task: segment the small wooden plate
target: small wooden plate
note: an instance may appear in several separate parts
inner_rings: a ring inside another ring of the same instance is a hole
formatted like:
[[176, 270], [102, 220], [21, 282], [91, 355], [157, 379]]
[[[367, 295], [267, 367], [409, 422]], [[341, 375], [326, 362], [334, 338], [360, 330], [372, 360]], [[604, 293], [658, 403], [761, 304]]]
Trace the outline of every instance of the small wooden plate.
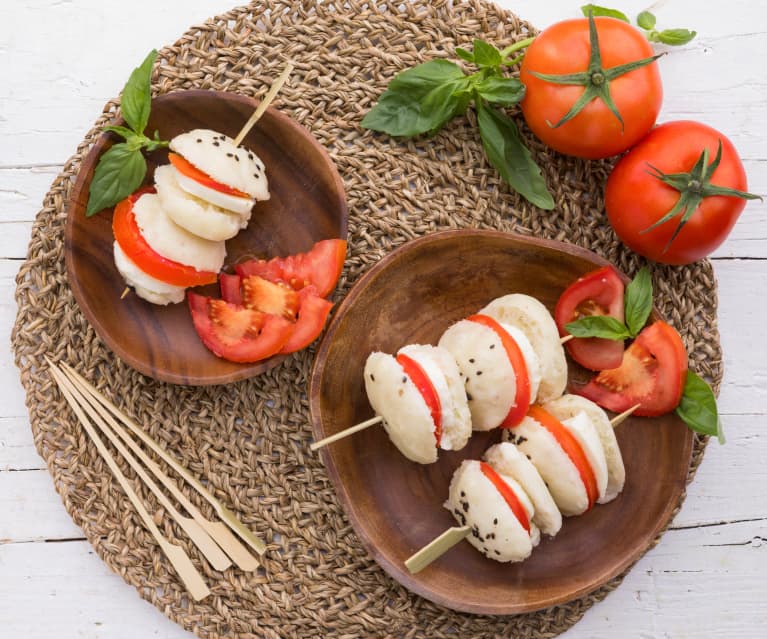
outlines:
[[[238, 364], [215, 357], [201, 342], [194, 329], [186, 302], [164, 307], [151, 304], [131, 294], [120, 300], [125, 284], [114, 264], [110, 209], [90, 218], [84, 217], [89, 186], [98, 158], [117, 139], [108, 133], [100, 138], [83, 162], [69, 205], [65, 234], [66, 265], [71, 288], [79, 306], [102, 340], [123, 360], [141, 372], [162, 381], [191, 385], [222, 384], [251, 377], [275, 366], [287, 356], [276, 356], [254, 364]], [[252, 257], [269, 257], [307, 251], [315, 241], [328, 238], [346, 238], [347, 210], [342, 180], [326, 151], [306, 129], [275, 109], [269, 108], [243, 141], [243, 146], [254, 151], [265, 163], [271, 196], [271, 200], [257, 203], [248, 227], [227, 243], [226, 268]], [[190, 90], [162, 95], [154, 100], [147, 131], [150, 136], [156, 129], [165, 140], [195, 128], [210, 128], [234, 137], [258, 104], [248, 97], [224, 92]], [[148, 157], [147, 183], [151, 183], [155, 167], [167, 162], [167, 151], [157, 151]], [[203, 293], [218, 296], [217, 284], [199, 289]]]
[[[693, 445], [693, 435], [673, 413], [659, 418], [630, 418], [616, 429], [628, 476], [623, 493], [608, 505], [598, 505], [585, 515], [567, 519], [557, 537], [543, 540], [528, 560], [517, 564], [501, 564], [485, 558], [466, 542], [461, 542], [420, 573], [411, 575], [402, 563], [413, 553], [456, 522], [443, 507], [452, 473], [464, 459], [478, 459], [489, 446], [500, 439], [500, 432], [475, 433], [463, 451], [441, 452], [437, 463], [421, 466], [404, 458], [389, 440], [382, 427], [373, 427], [322, 449], [323, 459], [347, 514], [363, 544], [382, 567], [408, 589], [436, 603], [464, 612], [499, 615], [528, 612], [566, 602], [592, 591], [624, 571], [638, 559], [669, 520], [684, 489]], [[310, 381], [311, 422], [317, 440], [374, 415], [366, 399], [362, 374], [366, 357], [375, 350], [393, 353], [406, 343], [436, 343], [444, 329], [502, 295], [516, 291], [537, 297], [552, 311], [559, 296], [575, 278], [608, 262], [589, 251], [563, 243], [532, 239], [493, 231], [465, 230], [443, 232], [412, 241], [387, 256], [359, 280], [339, 307], [317, 353]], [[590, 373], [570, 363], [570, 382], [586, 381]]]

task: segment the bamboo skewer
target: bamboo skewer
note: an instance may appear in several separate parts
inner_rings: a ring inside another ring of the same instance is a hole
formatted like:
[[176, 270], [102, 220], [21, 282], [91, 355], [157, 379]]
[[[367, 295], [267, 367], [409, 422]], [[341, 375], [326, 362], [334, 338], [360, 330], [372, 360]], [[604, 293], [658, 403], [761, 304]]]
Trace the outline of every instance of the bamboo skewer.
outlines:
[[310, 446], [310, 450], [315, 451], [329, 444], [339, 440], [347, 436], [351, 435], [383, 421], [383, 417], [376, 416], [358, 424], [343, 430], [333, 435], [329, 436], [311, 444]]
[[616, 427], [624, 421], [639, 408], [641, 404], [638, 403], [613, 418], [610, 422], [611, 426]]
[[575, 335], [570, 334], [560, 338], [560, 344], [564, 345], [564, 344], [568, 342], [572, 339], [574, 339]]
[[[237, 519], [236, 515], [214, 497], [210, 491], [163, 448], [159, 445], [140, 428], [124, 413], [109, 401], [86, 380], [70, 367], [62, 362], [62, 367], [69, 371], [72, 377], [76, 378], [82, 385], [83, 389], [113, 415], [149, 448], [171, 467], [212, 506], [222, 521], [249, 546], [260, 555], [264, 553], [266, 549], [265, 543], [257, 537], [243, 524]], [[220, 528], [220, 521], [210, 525], [216, 528]]]
[[287, 80], [294, 67], [289, 61], [280, 75], [273, 83], [265, 96], [249, 119], [240, 131], [234, 140], [234, 145], [239, 146], [247, 134], [260, 118], [274, 99], [279, 91]]
[[75, 390], [67, 378], [48, 360], [51, 374], [58, 385], [63, 395], [96, 447], [102, 457], [123, 489], [145, 525], [160, 546], [192, 597], [198, 601], [208, 596], [210, 592], [202, 577], [182, 548], [167, 540], [154, 522], [152, 518], [124, 475], [75, 398]]
[[[156, 477], [191, 516], [191, 519], [180, 514], [173, 506], [161, 501], [168, 511], [182, 526], [192, 524], [190, 528], [200, 530], [213, 548], [208, 551], [217, 559], [216, 563], [207, 557], [216, 570], [225, 570], [231, 563], [221, 551], [225, 552], [239, 568], [245, 571], [254, 571], [258, 566], [258, 562], [238, 540], [224, 524], [206, 519], [199, 510], [184, 494], [170, 477], [148, 456], [95, 398], [67, 366], [64, 372], [101, 421], [96, 420], [104, 432], [133, 467], [136, 461], [122, 446], [121, 442], [115, 437], [114, 432]], [[202, 551], [207, 552], [197, 542], [188, 530], [189, 535]], [[157, 489], [162, 497], [167, 501], [164, 494]], [[103, 421], [109, 425], [105, 431]], [[147, 482], [152, 487], [150, 478]], [[139, 468], [134, 467], [140, 475]], [[214, 540], [218, 545], [213, 544]]]

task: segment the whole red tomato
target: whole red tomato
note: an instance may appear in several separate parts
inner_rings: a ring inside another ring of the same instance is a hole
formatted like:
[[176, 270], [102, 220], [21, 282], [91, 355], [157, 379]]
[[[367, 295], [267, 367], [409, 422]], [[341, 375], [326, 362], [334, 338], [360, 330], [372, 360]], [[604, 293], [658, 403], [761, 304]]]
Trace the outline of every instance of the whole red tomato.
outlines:
[[[613, 67], [652, 58], [653, 50], [642, 32], [623, 21], [607, 17], [593, 18], [598, 38], [598, 51], [601, 55], [601, 66], [595, 66], [589, 19], [573, 19], [560, 22], [544, 30], [527, 49], [521, 67], [520, 79], [526, 86], [526, 93], [521, 108], [528, 125], [544, 143], [563, 153], [589, 159], [603, 158], [623, 152], [640, 140], [654, 125], [662, 104], [662, 88], [657, 63], [653, 61], [610, 79]], [[560, 75], [581, 74], [582, 84], [562, 84], [533, 74]], [[596, 94], [572, 119], [559, 124], [586, 91]], [[623, 124], [603, 98], [604, 91], [608, 91]]]
[[[688, 264], [709, 255], [724, 241], [745, 206], [744, 198], [752, 199], [758, 196], [745, 193], [748, 180], [736, 150], [728, 138], [709, 126], [694, 121], [675, 121], [660, 125], [652, 131], [617, 164], [609, 177], [606, 187], [605, 202], [608, 218], [620, 239], [632, 250], [654, 261], [669, 264]], [[648, 230], [666, 215], [685, 197], [691, 198], [691, 215], [680, 228], [684, 212], [680, 209], [674, 217]], [[708, 180], [699, 180], [694, 169], [712, 167], [721, 142], [721, 160]], [[711, 190], [721, 193], [722, 189], [736, 189], [739, 195], [705, 195]], [[660, 173], [677, 182], [681, 190], [665, 182]], [[701, 165], [703, 150], [707, 150], [707, 167]], [[678, 178], [678, 174], [689, 174], [686, 178]]]

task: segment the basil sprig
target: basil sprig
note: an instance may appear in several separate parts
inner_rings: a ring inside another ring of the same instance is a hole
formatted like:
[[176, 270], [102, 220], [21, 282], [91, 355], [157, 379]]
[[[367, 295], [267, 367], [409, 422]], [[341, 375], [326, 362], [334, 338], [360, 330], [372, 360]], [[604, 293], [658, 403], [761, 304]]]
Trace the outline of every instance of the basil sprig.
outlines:
[[683, 394], [680, 402], [674, 412], [686, 423], [691, 430], [703, 434], [717, 437], [720, 444], [724, 444], [725, 440], [714, 394], [710, 386], [694, 372], [688, 370]]
[[[656, 16], [650, 12], [645, 10], [639, 13], [636, 19], [637, 26], [644, 30], [647, 39], [651, 42], [658, 42], [672, 46], [680, 46], [689, 43], [698, 33], [687, 29], [668, 29], [659, 31], [655, 29], [656, 23]], [[582, 12], [586, 18], [590, 14], [594, 16], [600, 16], [616, 18], [630, 24], [631, 22], [627, 15], [617, 10], [598, 6], [591, 4], [587, 4], [580, 7]]]
[[142, 183], [146, 175], [147, 167], [142, 151], [153, 151], [158, 148], [167, 146], [168, 142], [160, 140], [158, 132], [154, 132], [153, 138], [147, 137], [144, 133], [149, 117], [151, 102], [150, 87], [151, 71], [158, 52], [153, 49], [138, 68], [132, 72], [122, 92], [121, 105], [122, 115], [128, 127], [112, 125], [103, 128], [122, 137], [126, 141], [115, 144], [102, 155], [96, 167], [89, 188], [89, 197], [85, 215], [89, 217], [108, 207], [113, 206], [136, 190]]
[[513, 53], [527, 46], [532, 42], [532, 38], [514, 44], [502, 50], [480, 39], [474, 39], [472, 52], [459, 47], [455, 50], [458, 57], [477, 66], [480, 70], [468, 75], [455, 63], [442, 59], [430, 61], [398, 74], [390, 83], [373, 108], [364, 118], [361, 124], [365, 128], [400, 137], [410, 137], [422, 134], [434, 134], [454, 117], [465, 113], [472, 101], [477, 109], [479, 130], [484, 150], [490, 163], [511, 187], [536, 206], [548, 210], [554, 208], [554, 201], [546, 186], [541, 170], [524, 144], [514, 121], [499, 109], [515, 105], [524, 98], [525, 86], [516, 78], [504, 75], [504, 67], [518, 63], [522, 56], [510, 58]]

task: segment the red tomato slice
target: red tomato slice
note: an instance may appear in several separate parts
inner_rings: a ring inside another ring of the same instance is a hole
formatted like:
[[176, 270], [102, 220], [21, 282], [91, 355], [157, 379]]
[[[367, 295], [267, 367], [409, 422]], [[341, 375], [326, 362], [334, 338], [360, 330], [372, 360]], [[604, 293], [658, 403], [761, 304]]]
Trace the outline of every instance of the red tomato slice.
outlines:
[[642, 330], [636, 339], [625, 352], [620, 367], [600, 372], [585, 386], [574, 391], [579, 394], [614, 412], [620, 413], [639, 403], [641, 405], [634, 413], [640, 416], [658, 416], [674, 410], [681, 400], [688, 368], [685, 347], [678, 332], [665, 322], [657, 321]]
[[[555, 320], [561, 336], [568, 335], [564, 325], [584, 317], [598, 315], [608, 315], [624, 322], [624, 283], [612, 266], [605, 266], [581, 277], [568, 287], [561, 295], [555, 308]], [[596, 371], [619, 367], [623, 355], [623, 342], [601, 338], [573, 338], [564, 345], [572, 359], [585, 368]]]
[[220, 192], [238, 197], [252, 199], [248, 194], [217, 181], [206, 173], [196, 167], [180, 155], [170, 152], [168, 156], [170, 163], [183, 175], [193, 180], [206, 187]]
[[170, 260], [159, 254], [151, 248], [144, 238], [136, 221], [133, 209], [135, 203], [143, 194], [155, 192], [153, 188], [147, 188], [137, 191], [117, 204], [114, 210], [112, 223], [114, 236], [122, 251], [144, 272], [148, 275], [171, 285], [185, 287], [190, 287], [216, 282], [217, 274], [213, 272], [199, 271], [193, 267]]
[[339, 239], [329, 239], [317, 242], [308, 252], [284, 257], [276, 257], [269, 260], [253, 259], [238, 265], [234, 268], [240, 276], [257, 275], [271, 281], [279, 280], [287, 283], [297, 291], [311, 283], [315, 286], [320, 297], [327, 297], [333, 290], [340, 276], [345, 258], [347, 241]]
[[299, 307], [293, 333], [281, 349], [280, 353], [291, 353], [303, 349], [316, 339], [322, 331], [333, 304], [327, 300], [316, 295], [316, 290], [312, 285], [303, 289], [298, 293], [299, 301]]
[[493, 468], [487, 463], [480, 461], [480, 468], [482, 473], [492, 482], [524, 529], [530, 535], [530, 524], [527, 512], [521, 503], [513, 490]]
[[599, 496], [596, 478], [592, 467], [582, 447], [576, 438], [562, 423], [539, 406], [532, 406], [527, 415], [534, 419], [553, 435], [557, 442], [575, 466], [586, 490], [589, 502], [589, 509], [595, 504]]
[[282, 316], [292, 321], [294, 320], [299, 307], [299, 298], [297, 292], [283, 282], [272, 282], [254, 275], [242, 278], [242, 289], [243, 305], [248, 308], [267, 313]]
[[229, 303], [223, 300], [210, 298], [189, 292], [188, 299], [194, 325], [197, 332], [204, 344], [216, 355], [233, 362], [248, 363], [262, 360], [278, 352], [288, 340], [293, 330], [293, 324], [285, 318], [270, 315]]
[[221, 273], [219, 276], [219, 282], [222, 299], [227, 302], [238, 305], [242, 305], [241, 279], [240, 276], [235, 274]]
[[427, 405], [430, 411], [432, 419], [435, 425], [435, 431], [436, 446], [440, 445], [442, 433], [441, 406], [439, 397], [430, 379], [417, 362], [405, 354], [400, 353], [396, 356], [396, 360], [402, 367], [405, 373], [416, 386]]
[[531, 391], [529, 375], [523, 354], [516, 342], [503, 328], [497, 321], [486, 315], [477, 314], [466, 318], [470, 321], [481, 324], [490, 328], [497, 334], [501, 341], [512, 367], [516, 382], [516, 389], [514, 402], [509, 412], [499, 427], [503, 428], [510, 428], [520, 423], [526, 414], [531, 402]]

